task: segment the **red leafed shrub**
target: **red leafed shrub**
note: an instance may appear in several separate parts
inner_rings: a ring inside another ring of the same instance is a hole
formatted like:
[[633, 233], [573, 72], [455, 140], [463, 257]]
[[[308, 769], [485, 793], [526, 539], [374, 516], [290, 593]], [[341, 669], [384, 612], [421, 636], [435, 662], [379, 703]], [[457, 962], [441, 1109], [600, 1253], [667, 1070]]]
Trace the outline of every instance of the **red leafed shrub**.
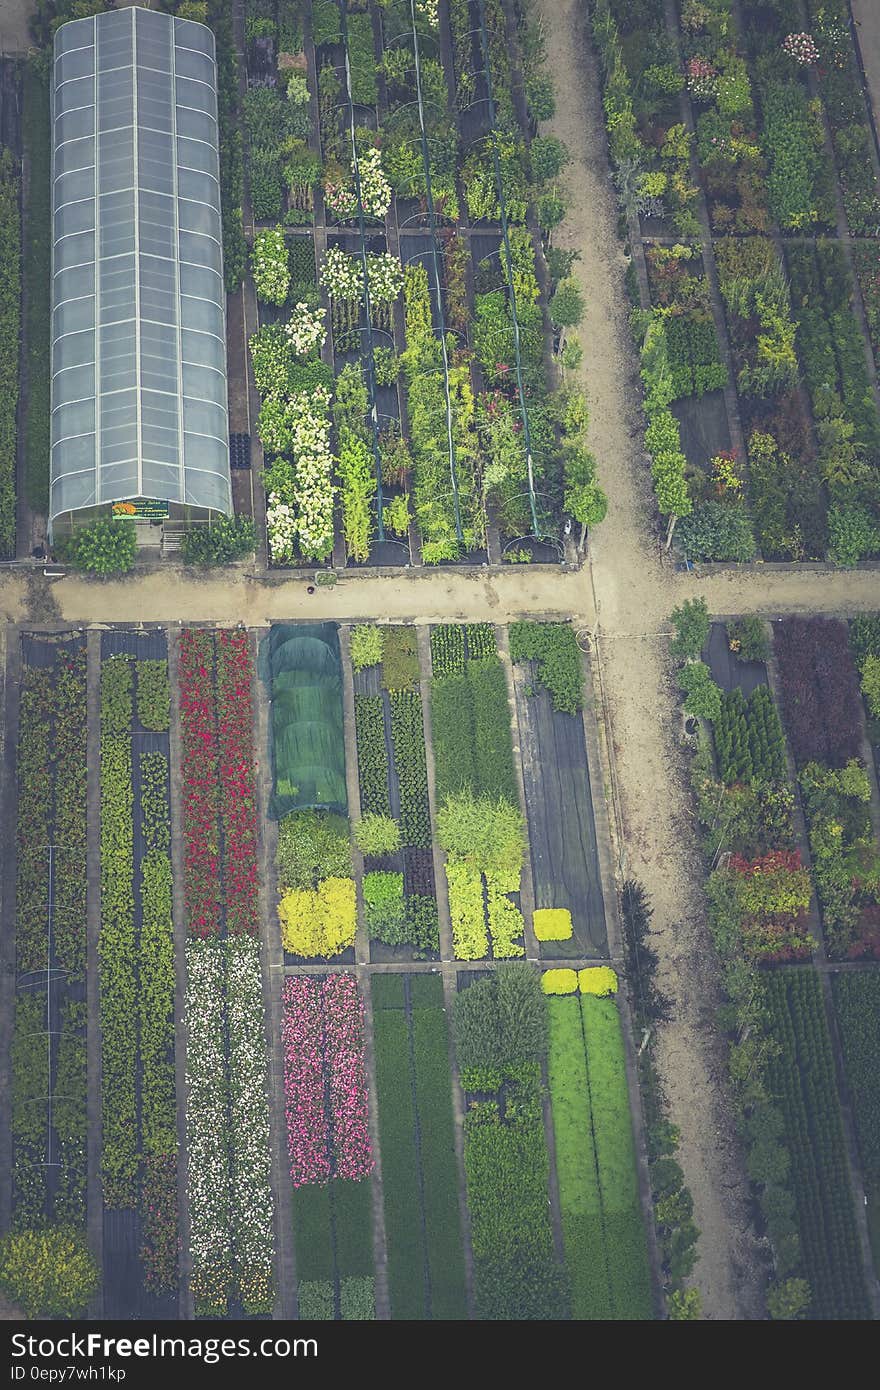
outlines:
[[846, 626], [839, 621], [815, 617], [785, 619], [776, 625], [774, 643], [780, 669], [785, 721], [796, 761], [800, 766], [814, 760], [839, 769], [861, 751], [862, 710], [857, 678], [850, 651]]

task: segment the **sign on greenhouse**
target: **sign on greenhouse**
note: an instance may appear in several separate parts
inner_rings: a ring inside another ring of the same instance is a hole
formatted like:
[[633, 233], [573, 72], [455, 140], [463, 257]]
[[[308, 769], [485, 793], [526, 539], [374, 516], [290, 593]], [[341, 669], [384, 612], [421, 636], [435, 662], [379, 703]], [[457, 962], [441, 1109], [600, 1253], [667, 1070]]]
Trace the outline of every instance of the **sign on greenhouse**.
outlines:
[[130, 501], [118, 502], [113, 505], [113, 516], [154, 520], [163, 520], [169, 518], [169, 505], [168, 501], [146, 498], [138, 498]]

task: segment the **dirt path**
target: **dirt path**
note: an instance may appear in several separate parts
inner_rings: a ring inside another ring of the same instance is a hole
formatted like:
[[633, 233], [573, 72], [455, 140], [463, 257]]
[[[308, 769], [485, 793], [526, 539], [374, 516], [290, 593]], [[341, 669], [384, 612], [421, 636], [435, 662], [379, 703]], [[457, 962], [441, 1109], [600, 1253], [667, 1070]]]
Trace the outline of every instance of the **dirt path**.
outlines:
[[850, 6], [855, 27], [855, 34], [867, 83], [869, 97], [873, 110], [875, 123], [880, 121], [880, 11], [875, 0], [851, 0]]
[[[724, 1049], [714, 1024], [717, 995], [714, 960], [705, 922], [701, 861], [679, 743], [680, 718], [674, 697], [666, 642], [652, 634], [665, 620], [680, 578], [662, 567], [652, 533], [654, 512], [636, 412], [635, 359], [628, 334], [623, 286], [624, 262], [615, 233], [617, 213], [605, 158], [597, 66], [587, 35], [583, 0], [539, 0], [547, 23], [548, 69], [554, 74], [559, 110], [549, 128], [566, 142], [574, 157], [566, 176], [572, 204], [557, 241], [582, 255], [576, 271], [587, 290], [588, 310], [582, 337], [585, 349], [580, 378], [593, 410], [589, 437], [610, 502], [608, 517], [592, 543], [592, 573], [601, 637], [599, 652], [610, 711], [623, 821], [621, 829], [627, 873], [646, 883], [655, 911], [661, 987], [674, 999], [675, 1020], [662, 1030], [657, 1055], [674, 1120], [681, 1128], [681, 1162], [694, 1199], [700, 1258], [695, 1273], [706, 1316], [719, 1319], [761, 1317], [760, 1266], [754, 1251], [747, 1202], [748, 1190], [725, 1082]], [[699, 588], [712, 593], [711, 606], [730, 613], [749, 595], [753, 607], [768, 597], [767, 586], [740, 577], [715, 579]]]
[[29, 27], [30, 16], [34, 8], [33, 0], [0, 0], [0, 53], [16, 54], [25, 52], [30, 46], [31, 42]]

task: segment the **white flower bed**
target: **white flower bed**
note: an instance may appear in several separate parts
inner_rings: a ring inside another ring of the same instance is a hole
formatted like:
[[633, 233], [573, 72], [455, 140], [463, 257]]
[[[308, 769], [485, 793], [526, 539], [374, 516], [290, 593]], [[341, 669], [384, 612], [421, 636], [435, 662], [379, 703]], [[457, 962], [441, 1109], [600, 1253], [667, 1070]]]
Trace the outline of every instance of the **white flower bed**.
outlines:
[[233, 1276], [230, 1221], [230, 1181], [225, 1074], [224, 1004], [226, 996], [226, 959], [221, 939], [216, 937], [186, 941], [187, 978], [185, 1008], [187, 1033], [186, 1072], [188, 1098], [186, 1104], [188, 1184], [192, 1270], [191, 1285], [197, 1313], [225, 1316]]
[[228, 940], [228, 1011], [230, 1106], [229, 1111], [232, 1146], [231, 1200], [233, 1239], [240, 1297], [246, 1313], [271, 1312], [274, 1299], [274, 1236], [269, 1115], [267, 1088], [267, 1052], [259, 944], [251, 937], [237, 936]]
[[[250, 937], [189, 939], [186, 944], [186, 1031], [188, 1197], [190, 1214], [191, 1284], [197, 1315], [227, 1316], [228, 1299], [240, 1299], [246, 1313], [271, 1312], [274, 1298], [274, 1238], [265, 1023], [258, 942]], [[229, 1057], [225, 1054], [228, 1025]]]

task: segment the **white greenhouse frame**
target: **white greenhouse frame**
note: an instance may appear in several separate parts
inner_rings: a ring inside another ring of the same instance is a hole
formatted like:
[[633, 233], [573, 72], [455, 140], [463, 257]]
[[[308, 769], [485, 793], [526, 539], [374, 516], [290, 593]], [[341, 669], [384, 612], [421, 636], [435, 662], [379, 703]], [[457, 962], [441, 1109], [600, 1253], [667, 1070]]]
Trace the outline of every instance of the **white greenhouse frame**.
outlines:
[[55, 35], [52, 92], [52, 375], [50, 535], [106, 513], [111, 503], [144, 499], [169, 503], [169, 514], [179, 520], [204, 519], [232, 512], [227, 396], [226, 341], [214, 35], [206, 26], [134, 6], [63, 24]]

